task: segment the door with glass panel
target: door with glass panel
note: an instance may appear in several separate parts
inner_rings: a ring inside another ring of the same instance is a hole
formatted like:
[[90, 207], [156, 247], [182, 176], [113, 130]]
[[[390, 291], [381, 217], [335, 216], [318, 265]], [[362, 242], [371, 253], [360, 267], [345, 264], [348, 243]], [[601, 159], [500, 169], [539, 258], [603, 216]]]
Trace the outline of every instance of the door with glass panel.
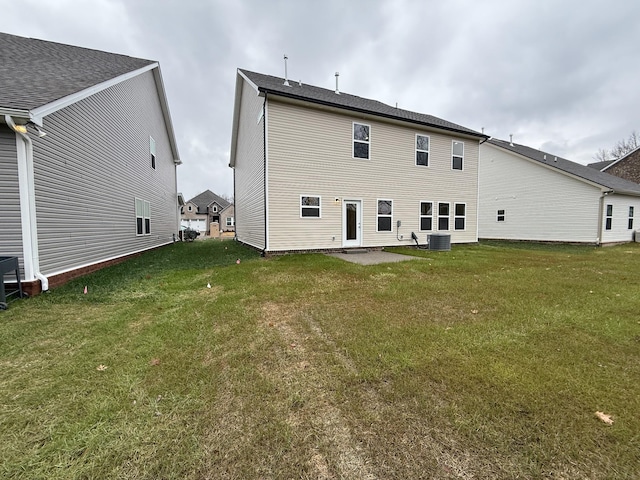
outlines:
[[361, 223], [362, 209], [360, 200], [343, 200], [343, 247], [357, 247], [362, 245], [361, 235]]

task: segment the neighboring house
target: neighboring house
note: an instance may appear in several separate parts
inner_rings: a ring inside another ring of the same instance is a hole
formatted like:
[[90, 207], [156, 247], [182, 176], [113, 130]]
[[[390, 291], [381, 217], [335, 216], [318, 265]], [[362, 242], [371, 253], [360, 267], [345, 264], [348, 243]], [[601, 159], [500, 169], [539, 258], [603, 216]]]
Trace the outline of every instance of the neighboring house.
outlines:
[[233, 205], [228, 201], [212, 192], [211, 190], [206, 190], [185, 203], [181, 210], [181, 224], [183, 228], [188, 227], [198, 231], [203, 234], [218, 237], [222, 231], [233, 231], [233, 229], [226, 226], [230, 222], [232, 227], [234, 223], [233, 214]]
[[640, 229], [640, 185], [532, 148], [492, 138], [480, 147], [479, 190], [479, 238], [602, 244], [633, 241], [635, 229]]
[[452, 243], [477, 242], [477, 172], [479, 143], [489, 137], [475, 131], [432, 116], [403, 110], [372, 100], [330, 90], [244, 70], [237, 70], [230, 162], [234, 170], [236, 231], [236, 239], [266, 253], [305, 250], [322, 250], [414, 244], [410, 233], [415, 232], [421, 244], [425, 244], [429, 233], [450, 233]]
[[640, 183], [640, 146], [622, 157], [614, 160], [589, 164], [588, 166], [607, 173], [636, 183]]
[[176, 167], [180, 161], [158, 62], [0, 33], [0, 205], [0, 256], [18, 256], [26, 290], [33, 294], [79, 275], [119, 261], [128, 256], [173, 242], [179, 231], [178, 198], [176, 183]]
[[235, 206], [231, 203], [220, 212], [220, 228], [222, 232], [235, 232]]

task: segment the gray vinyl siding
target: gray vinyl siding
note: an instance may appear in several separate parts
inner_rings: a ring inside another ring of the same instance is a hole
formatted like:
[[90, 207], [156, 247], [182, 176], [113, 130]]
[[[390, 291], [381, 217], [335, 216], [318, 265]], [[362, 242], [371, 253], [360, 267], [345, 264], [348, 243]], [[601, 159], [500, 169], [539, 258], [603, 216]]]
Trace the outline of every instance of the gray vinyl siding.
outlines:
[[266, 248], [265, 227], [265, 196], [264, 165], [264, 116], [259, 120], [264, 101], [247, 82], [243, 80], [239, 118], [237, 140], [236, 162], [234, 171], [235, 195], [235, 209], [236, 237], [242, 242], [260, 249]]
[[[177, 198], [175, 178], [176, 170], [156, 86], [152, 72], [146, 72], [73, 104], [46, 117], [43, 128], [49, 134], [43, 138], [33, 138], [37, 221], [41, 271], [47, 276], [169, 243], [177, 232], [176, 212]], [[150, 202], [151, 236], [136, 236], [135, 197]], [[156, 169], [151, 168], [149, 136], [156, 140]]]
[[20, 267], [23, 268], [23, 256], [21, 216], [17, 158], [15, 133], [5, 126], [0, 124], [0, 252], [0, 256], [17, 256], [20, 260]]
[[[363, 118], [352, 114], [307, 107], [270, 98], [268, 106], [269, 216], [269, 251], [342, 248], [342, 200], [362, 200], [362, 245], [366, 247], [415, 244], [411, 239], [411, 231], [418, 235], [421, 243], [425, 243], [428, 232], [420, 231], [420, 201], [451, 203], [450, 233], [452, 243], [477, 242], [477, 181], [478, 139], [456, 137], [445, 132], [397, 122], [389, 122], [375, 117]], [[352, 158], [352, 122], [370, 124], [370, 156], [369, 160]], [[377, 232], [377, 199], [393, 199], [392, 232]], [[321, 196], [321, 218], [300, 218], [300, 195]], [[430, 136], [429, 167], [416, 166], [415, 155], [416, 133]], [[464, 171], [451, 170], [452, 140], [464, 141]], [[466, 203], [466, 230], [453, 230], [453, 203]], [[398, 219], [403, 223], [399, 231], [395, 230]]]
[[[527, 160], [486, 143], [481, 146], [479, 185], [480, 191], [479, 238], [596, 243], [599, 239], [599, 224], [601, 188], [566, 175], [552, 168]], [[505, 222], [497, 222], [497, 210], [505, 210]]]

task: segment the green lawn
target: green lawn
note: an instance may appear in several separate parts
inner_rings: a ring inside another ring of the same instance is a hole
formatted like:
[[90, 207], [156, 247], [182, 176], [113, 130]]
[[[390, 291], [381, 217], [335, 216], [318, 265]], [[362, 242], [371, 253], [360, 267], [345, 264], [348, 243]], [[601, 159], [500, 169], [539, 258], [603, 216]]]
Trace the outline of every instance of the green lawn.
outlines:
[[[640, 243], [606, 248], [495, 243], [453, 247], [451, 253], [393, 249], [423, 259], [365, 267], [318, 254], [293, 255], [266, 259], [234, 242], [200, 241], [165, 247], [31, 299], [13, 302], [0, 318], [0, 478], [81, 479], [314, 479], [513, 478], [616, 479], [638, 478], [640, 462]], [[612, 426], [596, 418], [597, 410], [612, 416]]]

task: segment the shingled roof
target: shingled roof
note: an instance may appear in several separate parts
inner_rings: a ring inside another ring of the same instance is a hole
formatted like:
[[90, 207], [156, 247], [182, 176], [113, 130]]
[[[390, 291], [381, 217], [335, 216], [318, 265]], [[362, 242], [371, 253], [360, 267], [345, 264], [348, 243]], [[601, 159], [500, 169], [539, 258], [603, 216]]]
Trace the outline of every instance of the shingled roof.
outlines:
[[156, 63], [153, 61], [58, 43], [0, 33], [0, 108], [29, 111], [122, 75]]
[[197, 213], [207, 213], [209, 205], [213, 203], [217, 203], [223, 209], [230, 205], [230, 202], [229, 202], [211, 191], [212, 190], [205, 190], [205, 191], [192, 198], [187, 202], [193, 203], [197, 205], [198, 209]]
[[293, 81], [289, 82], [290, 86], [283, 85], [285, 79], [240, 69], [238, 69], [239, 73], [255, 85], [259, 91], [305, 101], [383, 117], [446, 130], [485, 139], [489, 137], [481, 133], [431, 115], [423, 114], [393, 107], [378, 101], [341, 92], [337, 95], [334, 90], [326, 89]]
[[488, 143], [523, 156], [552, 168], [559, 170], [609, 189], [614, 193], [627, 194], [627, 195], [640, 196], [640, 184], [635, 183], [597, 170], [588, 166], [576, 163], [558, 156], [522, 145], [516, 144], [512, 144], [508, 141], [491, 138]]

